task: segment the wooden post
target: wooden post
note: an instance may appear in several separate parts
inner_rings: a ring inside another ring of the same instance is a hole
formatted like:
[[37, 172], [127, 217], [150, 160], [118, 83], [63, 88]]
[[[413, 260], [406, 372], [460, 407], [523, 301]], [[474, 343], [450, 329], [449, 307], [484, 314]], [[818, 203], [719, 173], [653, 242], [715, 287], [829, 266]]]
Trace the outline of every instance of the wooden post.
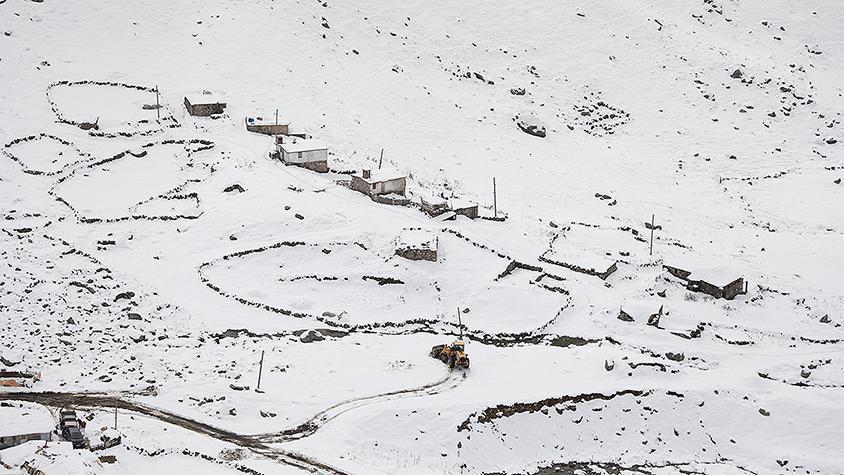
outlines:
[[156, 87], [156, 107], [157, 117], [160, 121], [160, 110], [159, 93], [159, 89], [157, 85]]
[[259, 373], [257, 387], [256, 389], [259, 390], [260, 388], [262, 372], [262, 369], [264, 357], [264, 350], [262, 350], [261, 359], [259, 363]]
[[653, 247], [654, 228], [655, 222], [655, 216], [653, 213], [652, 216], [651, 226], [650, 233], [650, 246], [649, 255], [652, 255]]
[[115, 404], [115, 411], [114, 415], [115, 419], [114, 425], [114, 429], [117, 430], [118, 424], [117, 420], [118, 420], [117, 410], [117, 406]]
[[379, 164], [378, 168], [381, 169], [383, 158], [384, 150], [382, 147], [379, 160]]
[[493, 178], [493, 189], [494, 209], [494, 215], [496, 219], [497, 217], [497, 203], [496, 184], [496, 180], [494, 176]]
[[463, 335], [462, 320], [460, 312], [460, 308], [458, 306], [457, 310], [458, 322], [459, 332], [459, 336], [460, 340], [463, 340]]
[[275, 125], [278, 126], [278, 109], [276, 109], [275, 112]]

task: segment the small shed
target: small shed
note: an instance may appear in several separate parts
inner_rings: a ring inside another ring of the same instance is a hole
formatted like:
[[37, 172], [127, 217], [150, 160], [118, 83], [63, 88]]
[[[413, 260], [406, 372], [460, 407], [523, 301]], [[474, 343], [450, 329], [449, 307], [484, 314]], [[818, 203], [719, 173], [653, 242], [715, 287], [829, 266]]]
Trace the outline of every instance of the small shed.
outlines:
[[373, 196], [394, 194], [404, 196], [406, 189], [406, 176], [398, 171], [389, 169], [378, 169], [374, 170], [364, 169], [362, 171], [351, 175], [351, 188], [362, 193]]
[[431, 217], [435, 217], [449, 211], [449, 206], [445, 199], [430, 193], [425, 193], [420, 196], [420, 205], [422, 210]]
[[459, 199], [453, 199], [451, 205], [451, 209], [457, 214], [465, 216], [472, 219], [476, 219], [478, 216], [478, 204], [467, 200]]
[[691, 290], [702, 292], [717, 298], [723, 298], [728, 300], [732, 300], [738, 295], [743, 294], [747, 292], [747, 285], [743, 278], [726, 268], [722, 267], [715, 268], [696, 269], [687, 277], [688, 283], [687, 287]]
[[419, 229], [408, 229], [401, 232], [396, 239], [396, 243], [395, 254], [409, 260], [424, 260], [436, 262], [438, 255], [438, 238], [434, 233]]
[[289, 132], [289, 122], [279, 120], [274, 117], [255, 116], [253, 117], [246, 117], [245, 122], [247, 131], [268, 135], [287, 135]]
[[227, 104], [220, 98], [216, 95], [208, 91], [204, 91], [200, 94], [192, 94], [185, 96], [184, 101], [185, 106], [189, 114], [193, 116], [209, 116], [217, 114], [222, 114]]
[[279, 159], [287, 165], [294, 165], [322, 173], [329, 172], [327, 160], [328, 154], [328, 147], [320, 141], [315, 139], [304, 139], [296, 138], [288, 139], [280, 138], [276, 146]]

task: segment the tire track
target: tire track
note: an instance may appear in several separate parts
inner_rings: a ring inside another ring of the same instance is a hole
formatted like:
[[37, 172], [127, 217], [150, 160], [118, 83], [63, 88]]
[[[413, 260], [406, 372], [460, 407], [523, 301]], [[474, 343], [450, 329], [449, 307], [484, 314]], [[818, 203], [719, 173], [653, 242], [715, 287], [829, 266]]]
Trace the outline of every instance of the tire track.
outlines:
[[374, 395], [355, 398], [340, 402], [325, 409], [298, 426], [294, 428], [276, 432], [253, 435], [254, 439], [266, 443], [282, 443], [302, 439], [313, 435], [327, 423], [352, 410], [372, 404], [398, 399], [428, 395], [434, 395], [457, 387], [468, 376], [465, 371], [448, 370], [447, 374], [439, 380], [416, 388], [398, 390]]
[[253, 436], [239, 434], [178, 415], [168, 411], [123, 399], [118, 396], [104, 393], [21, 392], [0, 393], [0, 400], [11, 400], [31, 402], [54, 407], [79, 407], [116, 408], [137, 413], [163, 422], [181, 427], [187, 430], [242, 447], [269, 459], [313, 473], [322, 473], [336, 475], [347, 475], [345, 472], [306, 456], [293, 452], [271, 447]]

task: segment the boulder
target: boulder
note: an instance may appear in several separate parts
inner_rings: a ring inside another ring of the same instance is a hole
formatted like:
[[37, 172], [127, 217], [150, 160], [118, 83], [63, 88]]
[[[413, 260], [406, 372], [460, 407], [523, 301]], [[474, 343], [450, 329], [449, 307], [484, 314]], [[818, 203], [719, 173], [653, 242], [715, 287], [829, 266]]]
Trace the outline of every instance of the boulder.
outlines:
[[527, 134], [542, 138], [546, 137], [546, 129], [544, 125], [537, 115], [531, 111], [523, 111], [516, 115], [514, 119], [521, 130]]
[[301, 335], [300, 340], [303, 343], [308, 343], [320, 341], [325, 340], [325, 337], [319, 332], [315, 330], [309, 330]]

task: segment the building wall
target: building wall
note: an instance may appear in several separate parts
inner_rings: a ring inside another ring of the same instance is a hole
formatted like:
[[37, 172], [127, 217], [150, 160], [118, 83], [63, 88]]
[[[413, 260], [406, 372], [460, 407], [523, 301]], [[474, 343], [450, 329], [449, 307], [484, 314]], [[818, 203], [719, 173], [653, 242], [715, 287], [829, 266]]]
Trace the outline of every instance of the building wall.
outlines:
[[185, 106], [190, 115], [195, 116], [209, 116], [215, 114], [222, 114], [226, 105], [225, 103], [204, 104], [191, 104], [186, 97], [184, 101]]
[[401, 250], [396, 250], [396, 254], [404, 258], [411, 260], [425, 260], [429, 261], [436, 262], [437, 258], [437, 250], [409, 249], [403, 249]]
[[289, 127], [287, 124], [251, 125], [246, 124], [247, 131], [269, 135], [287, 135], [289, 131]]
[[318, 150], [301, 152], [301, 157], [299, 152], [288, 153], [283, 151], [281, 157], [282, 161], [287, 164], [299, 164], [315, 162], [327, 162], [327, 157], [328, 151], [324, 149], [325, 150]]
[[374, 194], [385, 194], [394, 193], [404, 195], [406, 186], [406, 180], [403, 176], [402, 178], [400, 178], [383, 182], [378, 182], [376, 185], [376, 189]]
[[460, 208], [452, 210], [457, 214], [463, 215], [472, 219], [478, 218], [478, 206], [471, 206], [473, 207]]

